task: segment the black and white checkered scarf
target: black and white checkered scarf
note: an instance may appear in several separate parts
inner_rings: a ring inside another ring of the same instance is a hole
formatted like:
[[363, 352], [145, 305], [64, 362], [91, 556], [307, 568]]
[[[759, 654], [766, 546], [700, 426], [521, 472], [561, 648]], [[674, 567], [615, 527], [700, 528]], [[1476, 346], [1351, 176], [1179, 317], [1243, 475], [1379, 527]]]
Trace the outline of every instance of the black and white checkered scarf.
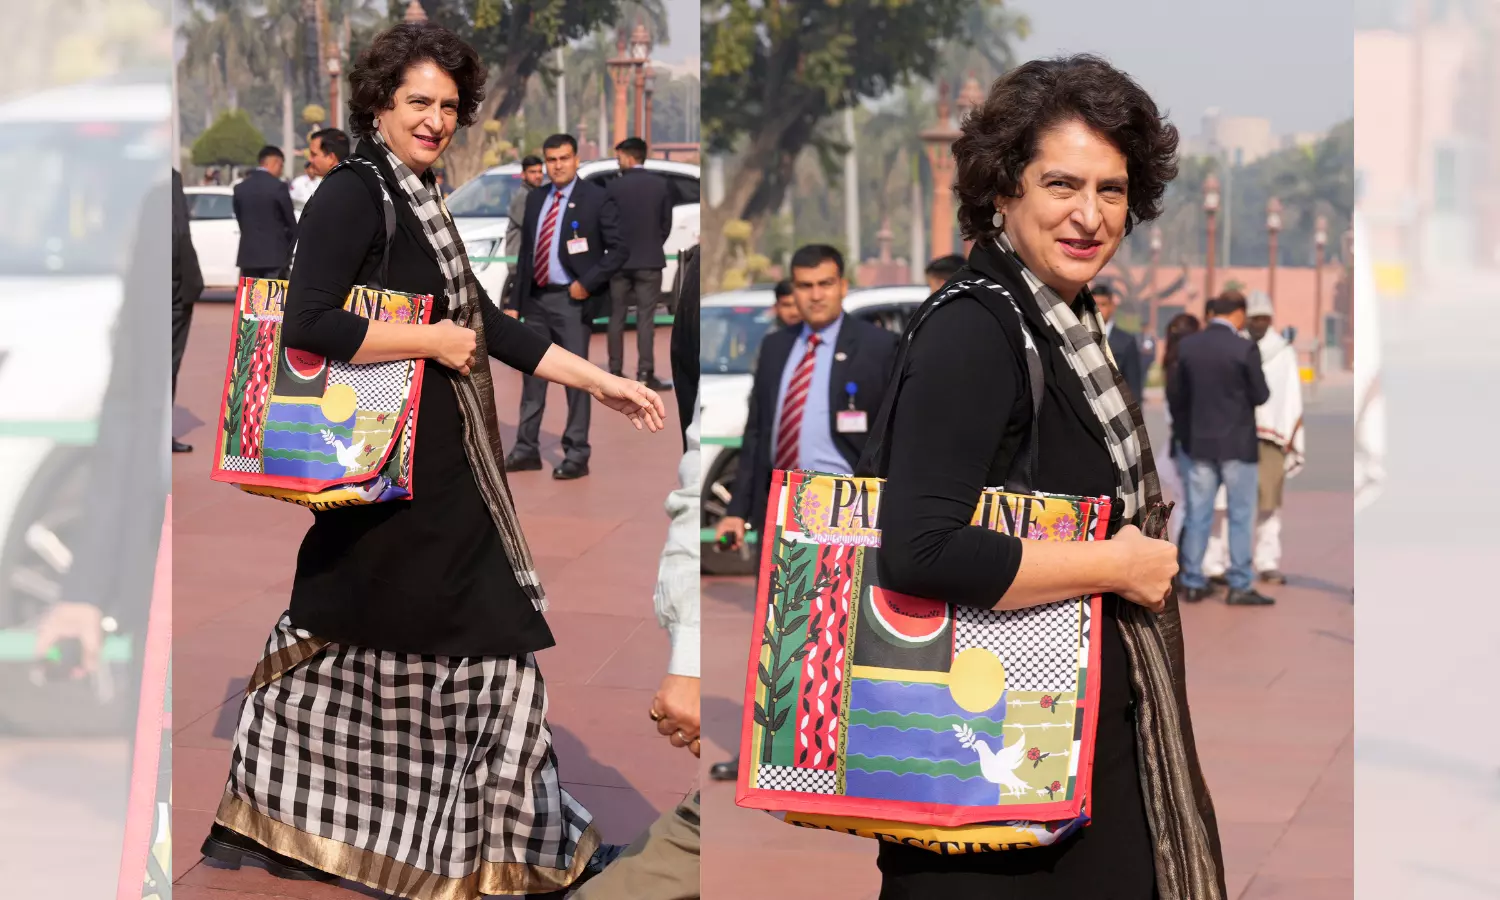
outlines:
[[456, 227], [445, 206], [431, 170], [419, 177], [393, 153], [378, 132], [372, 135], [373, 143], [382, 151], [395, 176], [400, 191], [413, 208], [440, 262], [449, 299], [448, 318], [477, 332], [477, 352], [468, 377], [454, 376], [453, 381], [463, 421], [465, 450], [481, 492], [499, 532], [519, 584], [540, 612], [548, 607], [506, 480], [488, 354], [481, 306], [481, 292]]
[[1044, 318], [1064, 339], [1064, 357], [1082, 382], [1088, 402], [1103, 428], [1108, 449], [1117, 469], [1117, 496], [1122, 514], [1119, 522], [1139, 524], [1138, 517], [1160, 493], [1154, 464], [1137, 398], [1131, 398], [1122, 378], [1112, 360], [1104, 333], [1104, 324], [1093, 304], [1084, 304], [1079, 313], [1054, 290], [1041, 282], [1019, 258], [1008, 238], [1002, 232], [998, 244], [1017, 264]]

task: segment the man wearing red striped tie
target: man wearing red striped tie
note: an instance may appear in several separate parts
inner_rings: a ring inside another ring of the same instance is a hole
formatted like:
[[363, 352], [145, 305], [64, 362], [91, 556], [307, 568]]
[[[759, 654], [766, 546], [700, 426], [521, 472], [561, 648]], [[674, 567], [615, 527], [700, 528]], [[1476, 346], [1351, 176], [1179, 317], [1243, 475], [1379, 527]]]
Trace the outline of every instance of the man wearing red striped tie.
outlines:
[[[607, 293], [611, 277], [622, 268], [629, 253], [620, 240], [618, 207], [605, 189], [578, 178], [577, 142], [571, 135], [557, 134], [543, 142], [543, 160], [552, 185], [529, 192], [515, 277], [506, 313], [523, 317], [528, 327], [571, 352], [587, 359], [590, 335], [588, 316], [591, 301]], [[542, 379], [524, 375], [517, 436], [504, 464], [508, 472], [542, 469], [539, 441], [548, 383]], [[566, 389], [568, 412], [562, 443], [565, 459], [552, 471], [555, 479], [568, 480], [587, 476], [591, 449], [588, 440], [591, 398], [585, 391]]]
[[[763, 526], [773, 470], [803, 469], [839, 474], [851, 473], [862, 452], [882, 402], [896, 357], [899, 336], [864, 320], [842, 314], [848, 288], [842, 255], [833, 247], [817, 244], [800, 247], [790, 259], [792, 291], [803, 323], [767, 334], [760, 345], [735, 484], [725, 517], [717, 524], [717, 537], [733, 550], [744, 540], [747, 525]], [[719, 763], [711, 769], [715, 780], [734, 779], [735, 763]]]

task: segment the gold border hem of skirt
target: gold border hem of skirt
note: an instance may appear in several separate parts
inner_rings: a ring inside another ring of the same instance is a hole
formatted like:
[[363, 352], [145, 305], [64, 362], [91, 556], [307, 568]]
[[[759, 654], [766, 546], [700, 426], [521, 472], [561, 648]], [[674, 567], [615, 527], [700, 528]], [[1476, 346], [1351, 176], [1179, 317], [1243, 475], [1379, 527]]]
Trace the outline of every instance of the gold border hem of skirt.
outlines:
[[237, 796], [227, 793], [222, 797], [214, 821], [255, 841], [272, 850], [320, 870], [408, 900], [473, 900], [488, 895], [521, 895], [562, 890], [576, 882], [601, 842], [593, 825], [588, 826], [578, 842], [571, 866], [566, 870], [516, 862], [501, 863], [481, 860], [477, 871], [463, 878], [443, 877], [377, 853], [302, 831], [265, 815]]

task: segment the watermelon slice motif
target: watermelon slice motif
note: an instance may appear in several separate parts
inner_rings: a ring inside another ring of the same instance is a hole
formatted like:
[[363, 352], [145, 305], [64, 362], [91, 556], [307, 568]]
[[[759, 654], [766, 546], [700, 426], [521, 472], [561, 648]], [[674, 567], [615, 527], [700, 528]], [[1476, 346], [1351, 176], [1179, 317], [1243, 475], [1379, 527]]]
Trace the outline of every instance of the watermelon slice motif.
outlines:
[[947, 631], [951, 616], [950, 607], [945, 603], [911, 596], [872, 585], [870, 607], [885, 637], [900, 646], [922, 646], [932, 643]]

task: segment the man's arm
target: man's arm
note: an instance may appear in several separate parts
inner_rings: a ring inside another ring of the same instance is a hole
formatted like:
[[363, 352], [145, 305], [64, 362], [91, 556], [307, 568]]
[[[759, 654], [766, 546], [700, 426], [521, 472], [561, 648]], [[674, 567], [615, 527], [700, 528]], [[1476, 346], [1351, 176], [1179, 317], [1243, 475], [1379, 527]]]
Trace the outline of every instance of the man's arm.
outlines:
[[661, 193], [661, 206], [660, 215], [662, 239], [664, 244], [671, 234], [672, 228], [672, 218], [673, 205], [672, 194], [673, 190], [671, 184], [664, 178], [659, 178], [663, 189]]
[[669, 633], [672, 647], [667, 674], [695, 678], [700, 676], [700, 597], [699, 588], [701, 541], [699, 535], [699, 517], [701, 484], [700, 457], [700, 414], [696, 411], [687, 432], [688, 447], [679, 464], [679, 487], [669, 494], [665, 506], [671, 522], [661, 557], [655, 597], [655, 610], [659, 622]]
[[737, 472], [730, 499], [726, 509], [726, 516], [744, 519], [748, 516], [752, 506], [752, 492], [756, 490], [762, 473], [757, 472], [758, 448], [762, 440], [761, 433], [763, 428], [768, 431], [774, 427], [774, 422], [764, 423], [760, 421], [761, 394], [768, 389], [775, 393], [782, 372], [769, 373], [764, 365], [766, 343], [762, 340], [750, 397], [746, 423], [743, 431]]
[[277, 179], [276, 202], [287, 238], [289, 243], [295, 243], [296, 236], [297, 222], [289, 187]]
[[1253, 406], [1259, 406], [1267, 402], [1270, 397], [1270, 391], [1265, 378], [1261, 355], [1257, 346], [1254, 342], [1250, 342], [1246, 362], [1250, 399]]
[[598, 214], [598, 232], [603, 253], [594, 266], [579, 275], [577, 280], [590, 295], [596, 295], [607, 286], [611, 277], [622, 269], [628, 256], [628, 250], [622, 243], [621, 238], [618, 207], [614, 197], [606, 193], [602, 199]]
[[[520, 231], [519, 245], [517, 252], [517, 261], [514, 265], [511, 294], [505, 300], [505, 309], [519, 311], [522, 299], [527, 288], [526, 281], [535, 274], [530, 272], [526, 265], [534, 259], [535, 227], [526, 228], [527, 210], [523, 210]], [[543, 189], [538, 188], [528, 192], [526, 205], [529, 210], [530, 198]]]

